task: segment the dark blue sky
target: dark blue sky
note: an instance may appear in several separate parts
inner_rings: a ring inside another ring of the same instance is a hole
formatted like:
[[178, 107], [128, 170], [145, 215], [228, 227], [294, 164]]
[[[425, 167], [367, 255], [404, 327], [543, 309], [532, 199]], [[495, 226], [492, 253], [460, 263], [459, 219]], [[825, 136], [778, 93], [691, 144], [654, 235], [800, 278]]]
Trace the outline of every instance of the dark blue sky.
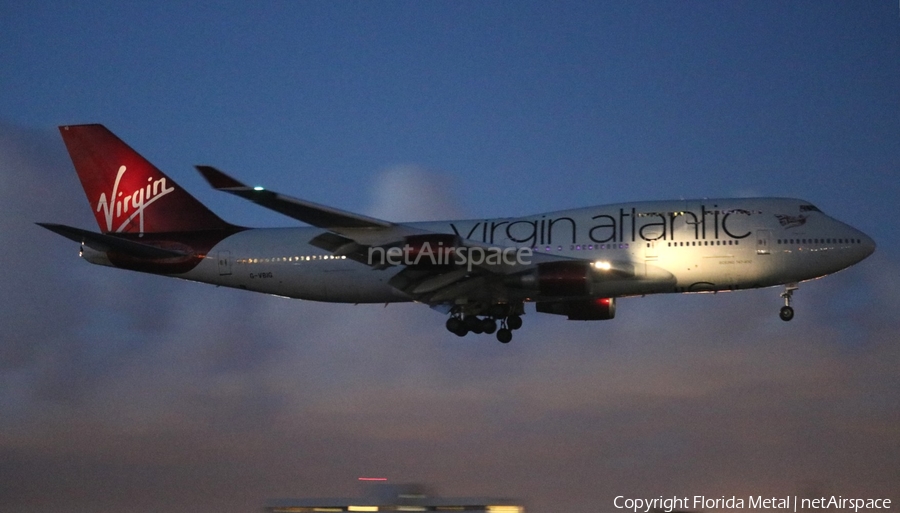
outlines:
[[[425, 480], [450, 494], [523, 496], [535, 511], [608, 511], [614, 495], [835, 493], [898, 497], [898, 353], [900, 173], [900, 12], [893, 2], [295, 2], [235, 3], [9, 2], [0, 5], [0, 230], [8, 271], [0, 306], [0, 511], [30, 511], [65, 505], [84, 512], [128, 505], [133, 511], [247, 510], [282, 495], [353, 495], [357, 475], [384, 473], [394, 480]], [[511, 346], [446, 334], [442, 317], [420, 306], [360, 307], [295, 302], [89, 266], [77, 258], [77, 246], [32, 225], [35, 220], [94, 226], [55, 126], [102, 122], [229, 221], [249, 225], [293, 225], [293, 221], [209, 189], [191, 166], [213, 164], [244, 180], [314, 201], [397, 220], [515, 215], [594, 204], [645, 199], [764, 195], [802, 197], [876, 238], [878, 253], [852, 270], [803, 286], [795, 296], [798, 316], [790, 325], [777, 320], [778, 290], [622, 300], [615, 321], [588, 325], [532, 315]]]
[[472, 215], [504, 215], [632, 199], [740, 195], [784, 195], [805, 197], [843, 218], [880, 193], [896, 197], [900, 123], [900, 47], [897, 36], [897, 7], [887, 2], [605, 3], [358, 2], [178, 5], [77, 3], [3, 8], [1, 111], [8, 122], [34, 127], [101, 121], [173, 174], [196, 180], [188, 166], [205, 161], [302, 196], [355, 209], [366, 209], [375, 173], [388, 166], [416, 163], [452, 177], [453, 191]]

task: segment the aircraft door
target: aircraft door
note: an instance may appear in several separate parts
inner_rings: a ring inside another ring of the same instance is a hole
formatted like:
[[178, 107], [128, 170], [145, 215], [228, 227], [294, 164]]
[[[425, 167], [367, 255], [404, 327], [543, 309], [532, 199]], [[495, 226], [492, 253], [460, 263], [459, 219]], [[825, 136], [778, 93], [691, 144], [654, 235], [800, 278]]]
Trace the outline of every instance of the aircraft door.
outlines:
[[651, 272], [650, 268], [656, 265], [659, 257], [657, 249], [657, 240], [652, 240], [644, 243], [645, 244], [644, 261], [644, 272], [645, 276], [649, 276]]
[[757, 255], [770, 255], [771, 253], [770, 245], [772, 244], [772, 239], [773, 235], [771, 230], [757, 230]]
[[218, 251], [218, 265], [219, 275], [221, 276], [232, 275], [230, 252], [228, 251]]

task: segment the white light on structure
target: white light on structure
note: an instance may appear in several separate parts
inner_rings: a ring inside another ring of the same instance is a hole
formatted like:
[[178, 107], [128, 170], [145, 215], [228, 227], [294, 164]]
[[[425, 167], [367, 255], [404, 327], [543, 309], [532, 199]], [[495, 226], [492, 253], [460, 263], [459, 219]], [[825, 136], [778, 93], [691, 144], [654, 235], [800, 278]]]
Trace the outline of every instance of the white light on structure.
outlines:
[[263, 191], [264, 189], [264, 187], [260, 186], [256, 186], [252, 188], [256, 191]]
[[592, 265], [595, 269], [602, 270], [610, 270], [611, 266], [610, 262], [606, 261], [595, 261]]
[[347, 509], [351, 512], [379, 512], [378, 506], [358, 506], [350, 505]]

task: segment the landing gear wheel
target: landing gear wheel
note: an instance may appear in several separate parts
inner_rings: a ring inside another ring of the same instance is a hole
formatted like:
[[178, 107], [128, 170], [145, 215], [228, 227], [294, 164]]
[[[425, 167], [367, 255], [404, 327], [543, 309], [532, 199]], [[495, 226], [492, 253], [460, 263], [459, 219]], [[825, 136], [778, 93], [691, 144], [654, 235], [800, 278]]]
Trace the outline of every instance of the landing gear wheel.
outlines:
[[468, 316], [463, 321], [466, 328], [470, 331], [476, 334], [480, 334], [484, 332], [484, 326], [482, 320], [474, 316]]
[[780, 310], [779, 316], [784, 321], [790, 321], [794, 316], [794, 311], [791, 305], [793, 291], [798, 289], [797, 283], [790, 283], [785, 285], [785, 290], [781, 295], [784, 301], [784, 305]]
[[447, 320], [446, 324], [446, 328], [451, 332], [460, 337], [463, 337], [468, 334], [469, 330], [466, 326], [465, 322], [461, 319], [457, 317], [452, 317]]
[[482, 321], [482, 328], [484, 333], [489, 334], [493, 334], [497, 329], [496, 321], [492, 319], [487, 319], [487, 318]]
[[463, 322], [459, 318], [455, 317], [450, 317], [446, 322], [446, 327], [449, 332], [455, 333], [463, 326]]
[[512, 333], [510, 329], [506, 328], [502, 328], [497, 331], [496, 336], [499, 342], [504, 343], [504, 344], [509, 343], [512, 339]]
[[789, 321], [793, 319], [794, 315], [794, 309], [790, 306], [783, 306], [780, 310], [780, 316], [781, 320], [785, 321]]
[[523, 322], [520, 316], [516, 315], [510, 315], [507, 320], [507, 324], [510, 330], [516, 330], [522, 327]]

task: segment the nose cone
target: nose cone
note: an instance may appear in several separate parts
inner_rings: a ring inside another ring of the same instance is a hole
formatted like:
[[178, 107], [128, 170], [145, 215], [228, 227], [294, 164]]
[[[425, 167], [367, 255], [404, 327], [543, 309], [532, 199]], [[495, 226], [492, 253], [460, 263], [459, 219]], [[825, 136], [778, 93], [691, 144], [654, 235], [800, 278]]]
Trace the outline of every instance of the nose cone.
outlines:
[[853, 239], [850, 239], [855, 243], [850, 245], [847, 256], [852, 259], [852, 265], [861, 261], [873, 254], [876, 248], [876, 244], [873, 239], [858, 229], [851, 227]]
[[861, 240], [860, 249], [861, 254], [860, 259], [861, 260], [873, 254], [876, 248], [876, 243], [872, 238], [861, 232], [859, 232], [859, 239]]

